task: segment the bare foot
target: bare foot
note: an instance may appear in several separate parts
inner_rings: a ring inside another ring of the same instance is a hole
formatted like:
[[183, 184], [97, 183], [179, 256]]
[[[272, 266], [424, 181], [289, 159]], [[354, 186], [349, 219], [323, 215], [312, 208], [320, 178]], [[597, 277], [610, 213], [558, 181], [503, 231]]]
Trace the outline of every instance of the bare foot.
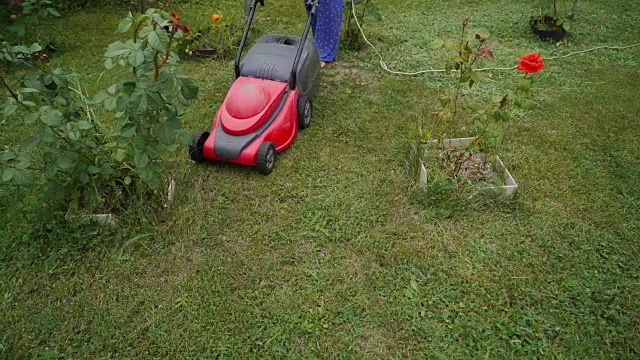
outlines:
[[322, 61], [320, 61], [320, 67], [323, 68], [326, 66], [326, 62]]

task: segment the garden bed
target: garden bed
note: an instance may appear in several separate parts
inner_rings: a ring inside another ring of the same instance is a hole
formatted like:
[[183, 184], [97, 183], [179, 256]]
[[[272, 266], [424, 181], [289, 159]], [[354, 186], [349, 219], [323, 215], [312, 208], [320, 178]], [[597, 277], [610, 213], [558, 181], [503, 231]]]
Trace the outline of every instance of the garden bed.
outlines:
[[[432, 155], [428, 152], [437, 145], [440, 159], [452, 155], [457, 156], [460, 160], [454, 162], [456, 176], [466, 179], [482, 189], [504, 191], [505, 195], [512, 198], [517, 188], [517, 183], [502, 161], [497, 155], [491, 156], [487, 159], [481, 152], [466, 150], [473, 142], [476, 138], [470, 137], [444, 140], [442, 145], [438, 145], [438, 140], [432, 140], [427, 145], [431, 147], [425, 151], [425, 158]], [[420, 182], [424, 183], [428, 183], [427, 167], [423, 160], [420, 164]], [[452, 169], [447, 171], [451, 173]]]

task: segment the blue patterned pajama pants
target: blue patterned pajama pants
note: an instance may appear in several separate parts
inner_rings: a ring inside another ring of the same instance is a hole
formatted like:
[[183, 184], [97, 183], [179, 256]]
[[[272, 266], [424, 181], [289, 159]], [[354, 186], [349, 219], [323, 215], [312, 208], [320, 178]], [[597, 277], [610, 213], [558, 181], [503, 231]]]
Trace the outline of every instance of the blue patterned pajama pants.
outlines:
[[340, 40], [340, 33], [342, 21], [343, 0], [319, 0], [317, 12], [316, 21], [312, 23], [312, 28], [316, 45], [318, 49], [321, 61], [330, 62], [334, 61], [337, 53]]

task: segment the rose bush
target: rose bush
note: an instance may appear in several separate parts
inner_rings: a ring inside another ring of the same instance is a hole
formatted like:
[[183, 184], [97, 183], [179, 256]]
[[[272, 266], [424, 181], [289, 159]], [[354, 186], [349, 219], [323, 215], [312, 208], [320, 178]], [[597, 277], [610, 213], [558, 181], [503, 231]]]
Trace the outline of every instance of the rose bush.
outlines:
[[[108, 207], [124, 207], [132, 194], [151, 195], [166, 179], [165, 164], [169, 154], [184, 144], [190, 143], [190, 138], [181, 129], [181, 116], [197, 95], [199, 89], [193, 80], [179, 72], [179, 59], [174, 52], [176, 41], [185, 34], [178, 15], [155, 9], [149, 9], [143, 14], [129, 14], [118, 26], [119, 32], [132, 34], [130, 40], [113, 42], [106, 50], [104, 65], [108, 70], [120, 65], [128, 71], [106, 91], [90, 96], [85, 92], [77, 78], [50, 64], [49, 58], [37, 43], [29, 47], [0, 44], [0, 66], [7, 71], [0, 72], [0, 84], [6, 91], [5, 99], [0, 99], [0, 111], [15, 124], [22, 124], [30, 133], [24, 140], [0, 150], [1, 181], [24, 187], [44, 178], [55, 196], [69, 207], [87, 208], [103, 204]], [[110, 121], [103, 123], [100, 115], [105, 113], [94, 110], [100, 106], [107, 110]]]
[[[532, 79], [526, 77], [543, 69], [544, 63], [539, 53], [532, 53], [521, 56], [517, 68], [525, 72], [525, 76], [517, 81], [517, 86], [514, 90], [491, 96], [491, 102], [479, 100], [472, 92], [481, 78], [476, 66], [483, 59], [493, 60], [496, 42], [490, 40], [491, 35], [488, 29], [484, 28], [468, 32], [469, 18], [463, 18], [461, 32], [456, 40], [450, 41], [435, 39], [430, 46], [431, 50], [442, 49], [448, 54], [445, 70], [447, 74], [455, 73], [456, 81], [440, 98], [440, 106], [434, 113], [433, 120], [427, 129], [419, 128], [421, 138], [419, 143], [432, 148], [428, 153], [428, 157], [419, 160], [431, 164], [427, 167], [431, 172], [428, 177], [440, 181], [456, 183], [469, 180], [466, 164], [473, 163], [476, 156], [485, 163], [499, 154], [502, 150], [502, 145], [509, 131], [512, 105], [531, 110], [537, 106], [527, 95], [532, 85]], [[455, 149], [445, 149], [446, 140], [459, 137], [473, 138], [465, 148]], [[423, 151], [414, 151], [418, 156], [423, 157]], [[469, 90], [463, 90], [463, 85], [467, 85]]]

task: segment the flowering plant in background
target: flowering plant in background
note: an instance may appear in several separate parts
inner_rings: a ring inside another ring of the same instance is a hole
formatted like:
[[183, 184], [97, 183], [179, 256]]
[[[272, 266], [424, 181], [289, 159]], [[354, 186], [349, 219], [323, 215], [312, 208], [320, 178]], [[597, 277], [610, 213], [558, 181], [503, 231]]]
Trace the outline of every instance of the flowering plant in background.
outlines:
[[183, 49], [182, 53], [189, 55], [212, 56], [223, 59], [235, 56], [236, 51], [242, 36], [242, 32], [246, 23], [245, 15], [228, 11], [224, 14], [216, 10], [209, 15], [207, 20], [202, 24], [198, 24], [196, 20], [192, 26], [194, 30], [186, 36], [183, 42]]
[[[491, 96], [491, 102], [483, 101], [482, 97], [474, 94], [475, 85], [481, 81], [476, 65], [483, 59], [494, 60], [496, 43], [489, 41], [491, 35], [488, 29], [482, 28], [472, 32], [467, 31], [470, 19], [464, 18], [461, 24], [461, 32], [457, 40], [451, 41], [436, 39], [431, 45], [431, 50], [443, 49], [448, 55], [445, 70], [447, 74], [455, 73], [456, 80], [453, 86], [440, 97], [440, 106], [434, 113], [433, 120], [426, 131], [420, 126], [420, 139], [419, 143], [431, 148], [426, 159], [422, 159], [431, 171], [430, 177], [438, 182], [488, 182], [493, 184], [492, 165], [488, 163], [499, 153], [508, 131], [512, 105], [532, 110], [537, 104], [527, 97], [532, 85], [532, 80], [529, 76], [538, 72], [545, 66], [539, 53], [531, 53], [521, 56], [517, 68], [525, 73], [517, 82], [517, 86], [514, 90]], [[448, 138], [473, 138], [467, 144], [457, 149], [447, 145]], [[463, 89], [468, 86], [468, 90]]]

